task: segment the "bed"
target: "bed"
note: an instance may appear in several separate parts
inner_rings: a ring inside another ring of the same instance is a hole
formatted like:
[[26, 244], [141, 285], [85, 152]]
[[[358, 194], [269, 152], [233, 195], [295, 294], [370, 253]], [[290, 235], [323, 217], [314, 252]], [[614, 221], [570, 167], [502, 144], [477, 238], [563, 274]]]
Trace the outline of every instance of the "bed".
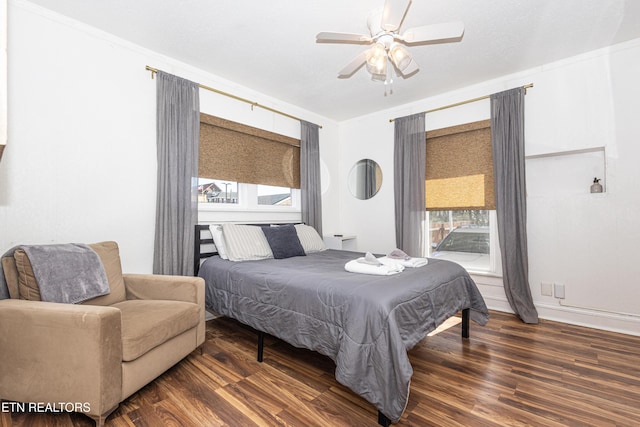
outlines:
[[[367, 400], [378, 409], [378, 421], [382, 426], [399, 420], [407, 404], [411, 377], [413, 372], [407, 353], [411, 348], [447, 319], [461, 311], [463, 316], [462, 336], [468, 338], [469, 318], [482, 325], [488, 321], [488, 310], [474, 282], [462, 267], [449, 261], [429, 259], [427, 265], [417, 268], [407, 268], [399, 274], [383, 275], [358, 274], [345, 271], [345, 263], [363, 256], [363, 253], [334, 250], [310, 250], [303, 256], [295, 256], [278, 259], [268, 258], [236, 262], [224, 259], [213, 250], [207, 249], [207, 259], [196, 267], [206, 283], [206, 307], [218, 313], [233, 318], [259, 331], [259, 361], [262, 356], [262, 333], [268, 333], [292, 345], [316, 351], [331, 358], [336, 364], [335, 379]], [[199, 260], [202, 244], [212, 247], [213, 239], [195, 241]], [[199, 225], [196, 232], [199, 238], [208, 227]]]

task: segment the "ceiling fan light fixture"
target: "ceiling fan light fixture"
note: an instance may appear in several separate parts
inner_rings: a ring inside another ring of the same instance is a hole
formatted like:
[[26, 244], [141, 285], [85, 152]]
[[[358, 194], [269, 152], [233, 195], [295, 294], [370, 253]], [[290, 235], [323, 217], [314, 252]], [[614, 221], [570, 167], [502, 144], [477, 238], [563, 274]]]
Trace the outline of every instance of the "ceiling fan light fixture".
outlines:
[[371, 80], [373, 81], [382, 82], [386, 82], [387, 78], [386, 72], [385, 74], [371, 74]]
[[389, 51], [389, 56], [394, 65], [401, 71], [404, 71], [410, 64], [412, 60], [412, 57], [408, 51], [403, 46], [398, 43], [394, 43], [391, 47]]
[[[373, 76], [382, 76], [383, 81], [385, 76], [386, 78], [387, 69], [386, 58], [378, 63], [377, 63], [375, 67], [370, 67], [367, 63], [367, 71]], [[376, 80], [376, 77], [372, 79]]]
[[387, 53], [384, 45], [378, 43], [374, 46], [367, 52], [366, 58], [366, 66], [368, 71], [373, 75], [378, 74], [382, 75], [386, 75], [386, 71]]

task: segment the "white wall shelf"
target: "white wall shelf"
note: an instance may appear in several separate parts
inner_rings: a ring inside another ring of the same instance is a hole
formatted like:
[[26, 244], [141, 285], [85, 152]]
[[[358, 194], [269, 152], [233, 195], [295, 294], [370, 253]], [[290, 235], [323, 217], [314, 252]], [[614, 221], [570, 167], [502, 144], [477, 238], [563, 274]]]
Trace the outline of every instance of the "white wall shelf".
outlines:
[[327, 248], [330, 249], [356, 251], [357, 247], [357, 239], [355, 235], [326, 235], [323, 239]]
[[562, 156], [583, 154], [597, 152], [605, 152], [605, 146], [596, 147], [581, 149], [570, 150], [554, 152], [544, 153], [524, 156], [526, 160], [533, 159]]
[[603, 193], [607, 191], [607, 161], [606, 150], [604, 146], [529, 155], [525, 156], [527, 163], [527, 174], [537, 178], [533, 180], [527, 179], [527, 191], [529, 196], [536, 197], [558, 196], [562, 197], [570, 195], [589, 194], [594, 177], [600, 178], [603, 189]]

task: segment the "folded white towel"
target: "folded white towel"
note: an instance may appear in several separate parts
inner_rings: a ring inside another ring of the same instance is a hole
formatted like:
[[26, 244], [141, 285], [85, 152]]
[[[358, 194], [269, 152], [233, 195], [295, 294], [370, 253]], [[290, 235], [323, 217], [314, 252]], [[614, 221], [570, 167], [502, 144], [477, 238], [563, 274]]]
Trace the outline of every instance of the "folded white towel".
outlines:
[[415, 268], [423, 266], [428, 264], [428, 259], [419, 257], [411, 257], [405, 260], [403, 259], [395, 259], [387, 257], [382, 257], [377, 260], [385, 264], [392, 263], [398, 263], [404, 267]]
[[381, 263], [371, 252], [367, 252], [364, 257], [359, 257], [356, 261], [361, 263], [368, 264], [376, 266], [381, 265]]
[[401, 260], [397, 259], [394, 259], [384, 256], [376, 259], [382, 264], [391, 267], [389, 268], [403, 269], [405, 268], [402, 264]]
[[355, 273], [377, 275], [391, 275], [399, 273], [404, 270], [403, 266], [397, 263], [392, 263], [386, 264], [381, 262], [379, 265], [375, 265], [361, 262], [359, 259], [349, 261], [345, 265], [345, 270], [349, 272]]

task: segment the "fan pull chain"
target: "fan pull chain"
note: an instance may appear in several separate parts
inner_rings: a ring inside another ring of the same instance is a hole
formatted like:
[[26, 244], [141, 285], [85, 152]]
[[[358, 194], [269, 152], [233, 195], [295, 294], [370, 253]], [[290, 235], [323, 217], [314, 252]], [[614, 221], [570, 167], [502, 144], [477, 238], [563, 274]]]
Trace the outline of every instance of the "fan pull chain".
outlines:
[[[384, 82], [384, 87], [385, 89], [384, 94], [385, 98], [388, 95], [393, 95], [393, 74], [389, 73], [386, 78]], [[389, 87], [389, 92], [387, 92], [387, 87]]]

